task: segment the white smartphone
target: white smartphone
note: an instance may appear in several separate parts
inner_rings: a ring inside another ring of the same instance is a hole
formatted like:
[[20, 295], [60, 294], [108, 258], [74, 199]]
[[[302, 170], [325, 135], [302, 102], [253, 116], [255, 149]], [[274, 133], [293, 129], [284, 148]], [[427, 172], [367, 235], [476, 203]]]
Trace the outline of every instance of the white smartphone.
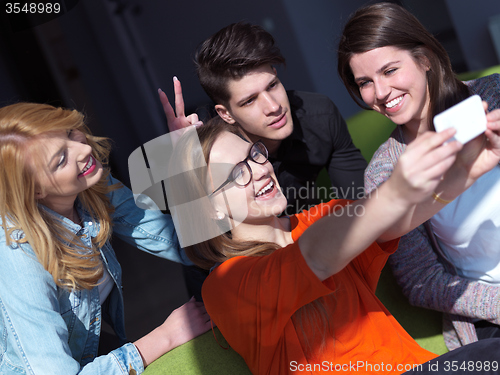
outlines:
[[464, 144], [481, 134], [486, 130], [486, 123], [487, 125], [486, 115], [482, 103], [482, 98], [478, 95], [474, 95], [455, 105], [435, 116], [433, 120], [435, 129], [438, 133], [450, 127], [452, 127], [456, 129], [455, 139]]

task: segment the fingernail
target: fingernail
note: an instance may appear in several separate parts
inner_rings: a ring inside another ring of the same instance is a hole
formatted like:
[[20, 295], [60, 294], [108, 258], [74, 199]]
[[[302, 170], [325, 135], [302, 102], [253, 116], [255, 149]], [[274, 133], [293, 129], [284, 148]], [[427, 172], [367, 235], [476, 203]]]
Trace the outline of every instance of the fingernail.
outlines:
[[158, 93], [163, 93], [163, 90], [160, 88], [158, 88]]
[[175, 75], [173, 78], [174, 81], [178, 81], [178, 79]]

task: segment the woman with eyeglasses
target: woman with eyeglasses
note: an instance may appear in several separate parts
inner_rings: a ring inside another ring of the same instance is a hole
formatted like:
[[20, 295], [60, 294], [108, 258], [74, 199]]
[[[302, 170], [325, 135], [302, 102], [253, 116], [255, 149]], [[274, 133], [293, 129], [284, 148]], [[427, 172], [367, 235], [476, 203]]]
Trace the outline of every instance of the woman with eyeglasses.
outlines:
[[421, 348], [403, 329], [374, 295], [380, 273], [389, 255], [397, 249], [398, 238], [441, 209], [431, 195], [439, 187], [457, 195], [500, 160], [500, 115], [488, 123], [488, 144], [474, 143], [464, 148], [456, 141], [448, 142], [455, 132], [451, 128], [441, 133], [428, 132], [409, 146], [389, 180], [369, 197], [357, 201], [333, 200], [289, 217], [280, 215], [287, 205], [264, 147], [260, 142], [252, 144], [239, 134], [237, 128], [215, 118], [195, 130], [185, 132], [176, 145], [170, 164], [183, 172], [184, 182], [170, 190], [169, 200], [193, 202], [191, 215], [185, 214], [188, 231], [176, 226], [177, 233], [202, 232], [210, 225], [220, 228], [220, 234], [185, 247], [186, 253], [196, 265], [211, 271], [203, 286], [202, 293], [207, 311], [231, 347], [241, 355], [254, 374], [272, 374], [337, 372], [372, 374], [405, 372], [414, 368], [420, 373], [448, 373], [452, 374], [451, 361], [474, 361], [484, 367], [473, 373], [498, 373], [498, 353], [500, 341], [493, 339], [475, 343], [440, 357]]
[[[112, 231], [120, 238], [142, 250], [176, 262], [191, 263], [180, 250], [171, 217], [158, 211], [147, 211], [137, 207], [131, 191], [111, 176], [107, 163], [110, 147], [109, 139], [93, 136], [85, 124], [83, 115], [77, 111], [33, 103], [16, 103], [0, 109], [0, 374], [98, 375], [141, 374], [147, 365], [166, 352], [208, 330], [210, 326], [203, 304], [191, 300], [176, 310], [158, 327], [133, 343], [126, 340], [120, 264], [110, 242]], [[101, 332], [105, 321], [115, 330], [117, 345], [107, 351], [102, 349]]]

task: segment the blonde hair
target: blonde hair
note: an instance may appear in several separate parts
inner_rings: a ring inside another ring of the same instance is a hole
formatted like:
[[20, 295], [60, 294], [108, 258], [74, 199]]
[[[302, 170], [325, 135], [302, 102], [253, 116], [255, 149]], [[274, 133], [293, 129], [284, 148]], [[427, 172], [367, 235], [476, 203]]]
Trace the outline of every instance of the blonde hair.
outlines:
[[[77, 111], [59, 108], [44, 104], [28, 103], [19, 103], [0, 108], [0, 191], [0, 217], [6, 236], [6, 243], [8, 247], [13, 242], [30, 244], [38, 260], [51, 275], [58, 286], [70, 289], [90, 289], [96, 286], [103, 273], [103, 268], [99, 250], [111, 236], [111, 215], [113, 209], [106, 194], [117, 186], [108, 186], [109, 171], [107, 164], [110, 148], [109, 139], [93, 136], [84, 122], [84, 115]], [[76, 130], [85, 134], [88, 143], [92, 148], [92, 154], [103, 166], [104, 172], [99, 182], [78, 195], [81, 204], [93, 217], [100, 230], [97, 236], [92, 241], [93, 247], [82, 252], [83, 243], [55, 217], [40, 206], [36, 199], [37, 183], [33, 168], [29, 162], [30, 154], [37, 149], [37, 137], [50, 132]], [[13, 239], [11, 233], [18, 230], [22, 231], [23, 235], [21, 239]]]

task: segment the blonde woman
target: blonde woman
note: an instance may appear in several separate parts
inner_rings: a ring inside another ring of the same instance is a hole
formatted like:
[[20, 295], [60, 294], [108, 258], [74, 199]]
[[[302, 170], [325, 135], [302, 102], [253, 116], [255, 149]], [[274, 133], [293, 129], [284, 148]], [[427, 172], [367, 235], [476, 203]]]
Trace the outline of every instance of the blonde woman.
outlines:
[[[134, 343], [127, 343], [124, 326], [123, 298], [121, 288], [121, 269], [109, 240], [112, 232], [141, 249], [173, 261], [189, 263], [179, 247], [170, 216], [156, 211], [145, 211], [136, 207], [131, 191], [112, 177], [106, 164], [110, 148], [107, 139], [92, 136], [80, 112], [41, 104], [17, 103], [0, 109], [0, 235], [0, 373], [68, 375], [75, 374], [140, 374], [148, 364], [166, 352], [207, 330], [208, 318], [202, 304], [190, 301], [172, 313], [163, 324]], [[122, 345], [108, 354], [97, 356], [102, 319], [110, 323]]]

